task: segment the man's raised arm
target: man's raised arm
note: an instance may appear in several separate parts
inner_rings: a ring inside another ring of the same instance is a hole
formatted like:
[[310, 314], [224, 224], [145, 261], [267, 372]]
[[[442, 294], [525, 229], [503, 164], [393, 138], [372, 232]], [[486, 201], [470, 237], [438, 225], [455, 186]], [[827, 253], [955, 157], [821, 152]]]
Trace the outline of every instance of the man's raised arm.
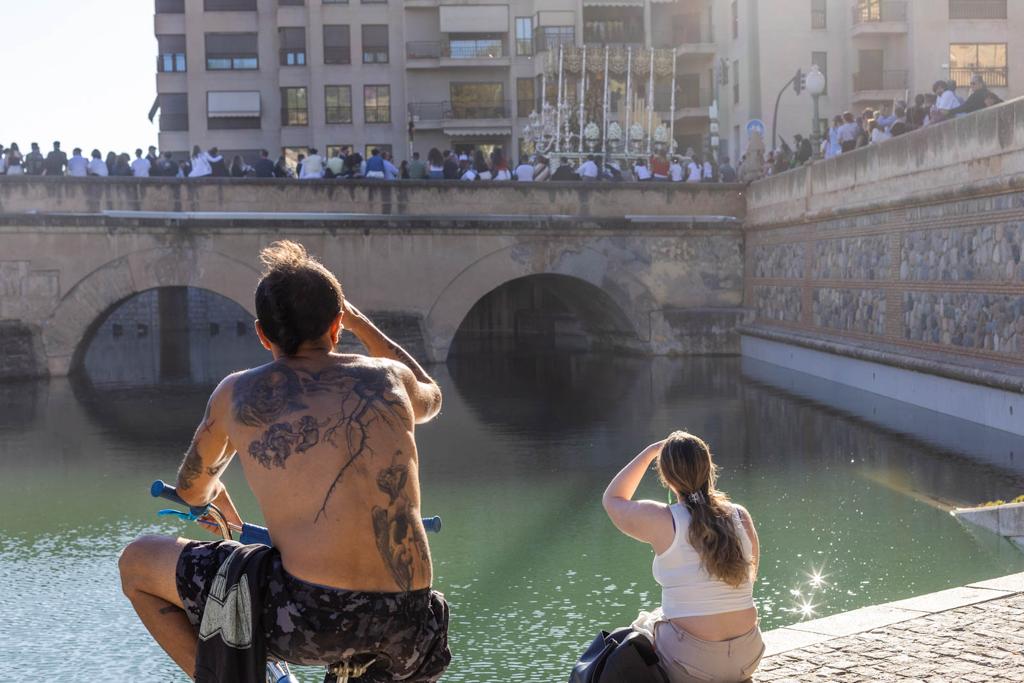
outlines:
[[229, 522], [240, 524], [240, 520], [224, 486], [220, 481], [220, 476], [234, 455], [234, 449], [231, 445], [226, 430], [230, 400], [230, 384], [226, 379], [215, 390], [210, 399], [202, 422], [198, 428], [179, 468], [177, 478], [177, 493], [187, 503], [196, 507], [212, 503], [223, 511]]
[[410, 371], [402, 377], [411, 401], [417, 423], [425, 423], [437, 415], [441, 408], [442, 397], [440, 388], [413, 357], [398, 344], [390, 339], [346, 299], [344, 303], [344, 313], [342, 324], [354, 334], [364, 345], [371, 356], [395, 360]]

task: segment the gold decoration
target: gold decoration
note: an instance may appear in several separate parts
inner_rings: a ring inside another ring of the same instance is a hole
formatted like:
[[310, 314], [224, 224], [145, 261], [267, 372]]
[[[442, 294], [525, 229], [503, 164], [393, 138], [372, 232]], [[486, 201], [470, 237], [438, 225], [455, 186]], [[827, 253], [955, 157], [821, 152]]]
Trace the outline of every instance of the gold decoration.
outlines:
[[658, 49], [655, 53], [655, 75], [662, 78], [671, 76], [673, 69], [674, 52], [672, 50]]
[[622, 46], [615, 46], [610, 48], [609, 53], [609, 73], [617, 75], [625, 75], [628, 61], [626, 49]]
[[604, 48], [597, 46], [590, 46], [586, 48], [587, 68], [588, 73], [596, 75], [604, 74]]
[[650, 71], [650, 53], [648, 50], [634, 51], [632, 62], [632, 72], [635, 77], [646, 78]]
[[566, 72], [574, 74], [579, 74], [582, 67], [582, 51], [578, 48], [574, 46], [565, 46], [564, 50], [563, 65]]

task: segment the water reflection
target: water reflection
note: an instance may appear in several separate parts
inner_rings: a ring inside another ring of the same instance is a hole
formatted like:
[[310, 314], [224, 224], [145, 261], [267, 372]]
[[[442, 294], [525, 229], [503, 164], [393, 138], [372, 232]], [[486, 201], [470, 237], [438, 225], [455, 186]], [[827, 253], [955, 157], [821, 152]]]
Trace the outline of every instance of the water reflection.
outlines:
[[[1022, 555], [997, 536], [963, 528], [937, 505], [1013, 496], [1024, 489], [1021, 472], [978, 455], [977, 443], [1005, 444], [1000, 436], [964, 429], [965, 441], [944, 435], [940, 449], [914, 426], [929, 423], [924, 410], [898, 425], [884, 400], [831, 385], [831, 405], [813, 399], [798, 373], [773, 374], [733, 359], [649, 360], [567, 355], [543, 358], [469, 358], [431, 369], [445, 388], [445, 410], [437, 421], [419, 429], [424, 511], [445, 517], [445, 532], [431, 539], [438, 586], [451, 600], [454, 662], [446, 682], [558, 681], [599, 628], [625, 623], [660, 598], [650, 572], [651, 552], [615, 531], [600, 508], [600, 492], [616, 470], [642, 446], [681, 426], [707, 437], [723, 469], [721, 486], [751, 510], [760, 530], [764, 558], [755, 596], [765, 628], [1024, 570]], [[180, 531], [181, 525], [157, 520], [145, 486], [156, 476], [171, 477], [212, 386], [205, 381], [141, 386], [67, 380], [0, 385], [0, 610], [0, 658], [34, 679], [73, 678], [82, 670], [102, 670], [113, 679], [147, 681], [177, 680], [173, 667], [151, 642], [118, 590], [116, 551], [140, 530]], [[225, 474], [245, 517], [258, 516], [236, 464]], [[652, 476], [640, 493], [664, 500]], [[873, 410], [886, 412], [885, 425], [870, 419]]]

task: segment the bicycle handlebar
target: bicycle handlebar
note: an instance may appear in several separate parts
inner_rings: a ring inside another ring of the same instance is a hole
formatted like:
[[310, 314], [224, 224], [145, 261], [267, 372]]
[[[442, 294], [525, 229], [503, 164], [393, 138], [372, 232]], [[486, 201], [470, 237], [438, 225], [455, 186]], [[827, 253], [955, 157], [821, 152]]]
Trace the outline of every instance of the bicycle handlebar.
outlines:
[[[156, 480], [151, 484], [150, 493], [153, 497], [158, 497], [188, 508], [193, 517], [199, 518], [208, 511], [209, 505], [198, 507], [191, 506], [178, 495], [175, 487], [161, 480]], [[239, 540], [242, 544], [255, 544], [272, 545], [270, 534], [267, 528], [254, 524], [244, 523], [240, 529], [234, 529], [241, 532]], [[422, 519], [423, 526], [428, 533], [439, 533], [442, 528], [442, 521], [440, 515]]]

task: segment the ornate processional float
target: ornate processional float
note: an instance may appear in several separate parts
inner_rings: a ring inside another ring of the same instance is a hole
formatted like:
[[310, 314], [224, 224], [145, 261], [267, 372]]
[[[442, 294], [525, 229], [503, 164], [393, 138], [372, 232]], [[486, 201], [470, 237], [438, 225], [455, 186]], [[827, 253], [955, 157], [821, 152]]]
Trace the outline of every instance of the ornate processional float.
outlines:
[[[676, 101], [676, 62], [674, 50], [627, 46], [579, 46], [565, 45], [549, 51], [541, 79], [540, 112], [533, 111], [523, 131], [527, 149], [550, 159], [554, 157], [581, 158], [591, 153], [606, 161], [627, 161], [656, 154], [670, 154], [676, 151], [674, 132]], [[667, 95], [669, 108], [656, 111], [656, 93], [659, 88]], [[667, 112], [667, 121], [660, 118]]]

